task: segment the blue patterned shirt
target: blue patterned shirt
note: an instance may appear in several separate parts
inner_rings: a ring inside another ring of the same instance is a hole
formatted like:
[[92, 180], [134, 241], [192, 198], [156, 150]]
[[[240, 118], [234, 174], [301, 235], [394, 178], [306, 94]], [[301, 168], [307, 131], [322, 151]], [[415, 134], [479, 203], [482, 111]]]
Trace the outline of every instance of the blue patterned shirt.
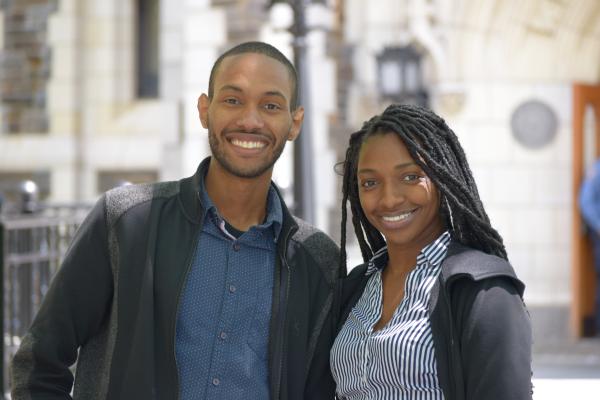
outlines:
[[201, 181], [200, 196], [204, 209], [204, 221], [190, 270], [180, 300], [178, 311], [176, 331], [176, 354], [179, 376], [180, 400], [211, 399], [269, 399], [268, 366], [268, 343], [276, 249], [276, 241], [281, 229], [283, 215], [279, 197], [275, 189], [271, 186], [268, 196], [266, 221], [260, 225], [252, 227], [237, 238], [225, 229], [225, 222], [208, 196]]
[[337, 393], [341, 398], [351, 400], [383, 400], [387, 399], [426, 400], [442, 400], [444, 396], [438, 381], [432, 334], [428, 310], [431, 289], [441, 270], [441, 262], [445, 258], [450, 240], [449, 232], [445, 232], [433, 242], [422, 249], [417, 258], [416, 267], [407, 275], [404, 296], [389, 322], [380, 330], [374, 332], [373, 327], [380, 319], [382, 312], [382, 271], [388, 261], [387, 248], [383, 248], [374, 255], [369, 264], [366, 274], [371, 275], [361, 297], [353, 309], [336, 339], [331, 351], [331, 369], [337, 385]]

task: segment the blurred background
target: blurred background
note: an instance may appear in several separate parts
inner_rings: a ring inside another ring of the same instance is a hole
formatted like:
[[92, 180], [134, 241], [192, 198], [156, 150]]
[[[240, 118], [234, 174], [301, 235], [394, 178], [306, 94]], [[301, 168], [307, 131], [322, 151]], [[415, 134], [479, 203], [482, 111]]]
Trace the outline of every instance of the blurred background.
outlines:
[[[590, 245], [577, 203], [579, 188], [585, 172], [600, 153], [600, 33], [600, 0], [311, 0], [0, 0], [0, 264], [2, 271], [3, 360], [8, 360], [33, 316], [72, 235], [87, 210], [104, 191], [122, 184], [178, 179], [192, 174], [209, 151], [206, 133], [199, 123], [196, 107], [197, 96], [207, 91], [210, 68], [220, 53], [241, 41], [260, 40], [273, 44], [295, 62], [300, 74], [301, 99], [308, 111], [300, 141], [288, 146], [273, 175], [295, 212], [339, 240], [341, 180], [332, 167], [343, 158], [349, 134], [392, 101], [428, 106], [444, 117], [463, 144], [491, 221], [504, 238], [511, 263], [527, 287], [525, 298], [534, 325], [534, 377], [537, 390], [534, 398], [595, 398], [600, 391], [600, 341], [594, 328], [594, 294], [597, 289]], [[350, 265], [361, 262], [357, 244], [350, 238]], [[4, 391], [8, 389], [4, 368]]]

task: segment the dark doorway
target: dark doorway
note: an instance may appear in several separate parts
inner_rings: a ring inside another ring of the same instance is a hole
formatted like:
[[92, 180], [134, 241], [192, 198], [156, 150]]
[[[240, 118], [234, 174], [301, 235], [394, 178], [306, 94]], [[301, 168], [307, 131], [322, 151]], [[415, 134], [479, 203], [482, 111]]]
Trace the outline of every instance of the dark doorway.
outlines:
[[[592, 248], [578, 204], [579, 189], [584, 178], [587, 161], [586, 154], [593, 153], [593, 158], [599, 158], [600, 152], [600, 85], [587, 85], [575, 84], [573, 90], [573, 165], [572, 216], [573, 226], [572, 237], [573, 249], [572, 262], [572, 285], [573, 297], [571, 307], [571, 330], [576, 338], [594, 335], [594, 302], [596, 287], [596, 278], [593, 263]], [[586, 113], [590, 109], [596, 122], [591, 134], [593, 141], [586, 137]], [[594, 142], [593, 149], [586, 148], [590, 142]]]

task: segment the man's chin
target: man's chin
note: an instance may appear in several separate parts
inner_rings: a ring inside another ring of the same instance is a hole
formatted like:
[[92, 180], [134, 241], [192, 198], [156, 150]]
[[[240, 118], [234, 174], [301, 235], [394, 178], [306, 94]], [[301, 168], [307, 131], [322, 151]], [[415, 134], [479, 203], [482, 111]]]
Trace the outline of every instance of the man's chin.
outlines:
[[246, 179], [254, 179], [258, 178], [271, 171], [274, 164], [275, 163], [271, 163], [264, 165], [257, 166], [253, 168], [245, 166], [245, 168], [236, 166], [226, 161], [227, 162], [219, 162], [224, 169], [230, 174], [236, 177]]

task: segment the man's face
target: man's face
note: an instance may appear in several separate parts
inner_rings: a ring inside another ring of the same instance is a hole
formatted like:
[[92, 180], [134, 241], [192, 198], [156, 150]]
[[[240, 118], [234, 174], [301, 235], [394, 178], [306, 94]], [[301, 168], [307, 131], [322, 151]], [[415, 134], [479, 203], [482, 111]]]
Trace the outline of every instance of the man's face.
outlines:
[[292, 81], [286, 67], [276, 60], [262, 54], [246, 53], [228, 57], [222, 60], [214, 78], [214, 91], [212, 100], [204, 94], [199, 98], [198, 107], [202, 126], [208, 130], [209, 142], [213, 156], [226, 171], [235, 176], [245, 178], [256, 178], [272, 171], [272, 167], [281, 154], [287, 140], [294, 140], [299, 133], [303, 118], [303, 110], [300, 106], [296, 111], [290, 111], [290, 102], [292, 94]]

